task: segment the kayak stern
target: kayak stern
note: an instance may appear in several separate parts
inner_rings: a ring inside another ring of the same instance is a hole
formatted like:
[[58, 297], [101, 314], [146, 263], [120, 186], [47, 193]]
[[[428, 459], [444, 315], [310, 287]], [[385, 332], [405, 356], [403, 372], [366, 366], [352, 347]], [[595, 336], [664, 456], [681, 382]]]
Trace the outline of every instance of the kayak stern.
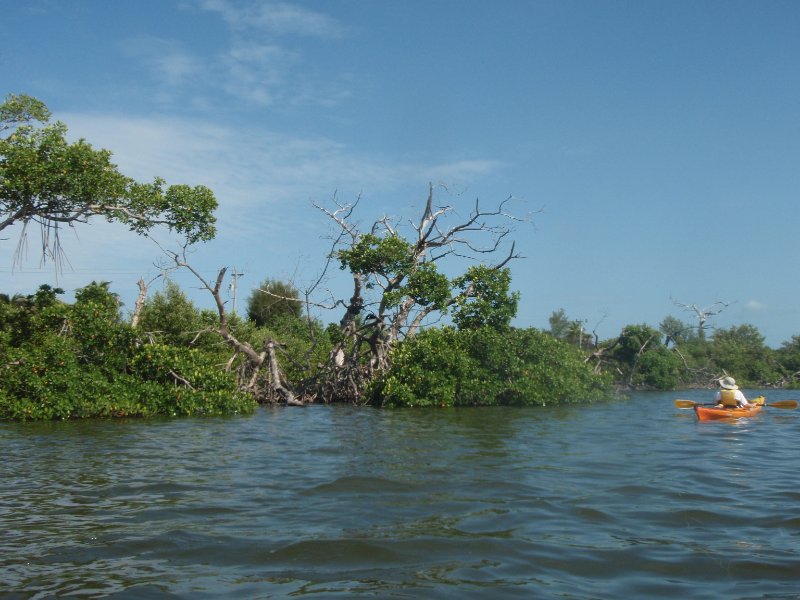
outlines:
[[762, 409], [764, 405], [757, 405], [753, 407], [745, 408], [733, 408], [710, 406], [701, 406], [697, 405], [694, 408], [699, 421], [720, 420], [735, 419], [745, 417], [750, 417], [759, 413]]

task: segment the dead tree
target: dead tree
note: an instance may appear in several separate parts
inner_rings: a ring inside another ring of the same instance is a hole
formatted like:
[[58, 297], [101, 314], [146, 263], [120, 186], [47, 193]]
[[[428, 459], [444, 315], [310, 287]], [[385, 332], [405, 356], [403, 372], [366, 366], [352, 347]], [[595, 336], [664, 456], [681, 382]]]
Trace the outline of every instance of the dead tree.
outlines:
[[160, 277], [164, 276], [164, 271], [147, 282], [144, 281], [144, 278], [140, 278], [137, 283], [139, 290], [131, 318], [130, 326], [137, 329], [139, 322], [146, 300], [150, 285]]
[[[400, 339], [413, 334], [426, 324], [441, 318], [449, 308], [477, 295], [478, 283], [467, 278], [451, 280], [438, 267], [449, 258], [467, 259], [476, 265], [483, 264], [481, 258], [495, 256], [512, 230], [509, 222], [529, 220], [515, 217], [504, 209], [511, 198], [507, 198], [492, 210], [483, 210], [477, 200], [468, 216], [457, 224], [448, 224], [455, 215], [454, 207], [434, 205], [434, 188], [431, 184], [420, 221], [403, 223], [385, 216], [375, 221], [367, 231], [362, 231], [351, 219], [358, 200], [352, 204], [340, 204], [334, 197], [335, 209], [314, 205], [334, 223], [335, 229], [327, 268], [337, 259], [342, 270], [348, 270], [352, 279], [352, 291], [349, 300], [335, 303], [345, 310], [340, 322], [340, 337], [321, 373], [318, 392], [323, 401], [344, 400], [359, 403], [367, 383], [390, 366], [390, 350]], [[512, 259], [519, 258], [511, 242], [509, 252], [482, 272], [501, 271]], [[460, 281], [460, 287], [454, 285], [454, 281]]]
[[701, 340], [705, 338], [705, 331], [708, 327], [707, 322], [710, 317], [720, 314], [726, 307], [730, 305], [730, 302], [721, 301], [717, 301], [706, 307], [702, 308], [695, 304], [683, 304], [673, 299], [673, 303], [677, 306], [689, 312], [693, 312], [698, 321], [698, 336]]

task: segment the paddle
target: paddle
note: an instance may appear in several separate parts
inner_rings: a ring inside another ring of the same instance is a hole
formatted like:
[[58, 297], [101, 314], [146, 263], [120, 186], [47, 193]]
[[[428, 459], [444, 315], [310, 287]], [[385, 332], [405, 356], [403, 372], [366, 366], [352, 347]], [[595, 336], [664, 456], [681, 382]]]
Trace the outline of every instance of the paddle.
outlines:
[[[798, 400], [785, 400], [771, 403], [764, 403], [763, 406], [777, 408], [794, 409], [798, 407]], [[675, 400], [675, 406], [678, 408], [692, 408], [695, 406], [703, 406], [703, 404], [694, 401], [677, 399], [679, 400]]]

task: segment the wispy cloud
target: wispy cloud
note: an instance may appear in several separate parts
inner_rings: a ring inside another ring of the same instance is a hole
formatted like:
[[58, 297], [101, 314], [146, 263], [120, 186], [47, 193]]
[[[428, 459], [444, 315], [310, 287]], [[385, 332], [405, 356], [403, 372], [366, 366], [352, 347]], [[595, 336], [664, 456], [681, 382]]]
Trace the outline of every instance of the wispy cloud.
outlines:
[[269, 106], [286, 96], [288, 90], [295, 85], [290, 75], [293, 71], [292, 67], [300, 62], [300, 57], [296, 53], [274, 44], [266, 44], [252, 40], [236, 39], [227, 54], [218, 57], [219, 65], [223, 72], [222, 88], [232, 96], [244, 99], [259, 106]]
[[[140, 180], [148, 180], [157, 175], [165, 177], [169, 183], [203, 184], [213, 188], [220, 201], [219, 217], [222, 230], [240, 232], [254, 227], [253, 215], [266, 212], [281, 219], [281, 211], [303, 202], [328, 198], [336, 190], [354, 196], [364, 189], [374, 194], [392, 194], [400, 190], [418, 187], [421, 191], [429, 180], [465, 185], [501, 167], [501, 163], [490, 160], [468, 160], [437, 164], [404, 163], [385, 157], [367, 155], [334, 140], [319, 136], [292, 136], [264, 130], [248, 130], [185, 118], [162, 117], [132, 118], [115, 115], [76, 114], [57, 115], [70, 125], [70, 136], [86, 138], [97, 147], [110, 148], [114, 153], [114, 160], [124, 172]], [[270, 227], [268, 222], [257, 227]]]
[[175, 41], [149, 36], [140, 36], [122, 41], [120, 45], [123, 52], [129, 56], [140, 59], [152, 72], [160, 82], [169, 86], [180, 86], [191, 80], [201, 69], [201, 61], [186, 50], [182, 45]]
[[155, 84], [161, 88], [155, 92], [160, 100], [197, 106], [219, 104], [219, 100], [213, 100], [220, 90], [228, 94], [228, 101], [248, 103], [259, 107], [327, 105], [350, 96], [345, 77], [332, 73], [315, 73], [300, 46], [301, 39], [309, 37], [331, 41], [345, 36], [347, 28], [329, 16], [284, 2], [230, 2], [226, 0], [199, 0], [185, 5], [186, 9], [207, 11], [221, 16], [222, 28], [227, 28], [229, 39], [227, 48], [207, 57], [194, 54], [179, 42], [151, 36], [138, 36], [122, 41], [119, 45], [125, 54], [138, 60], [152, 73]]
[[328, 38], [341, 37], [347, 30], [342, 24], [325, 14], [303, 8], [284, 2], [231, 2], [227, 0], [199, 0], [198, 5], [203, 10], [219, 13], [231, 27], [239, 31], [256, 30], [275, 35], [297, 35]]

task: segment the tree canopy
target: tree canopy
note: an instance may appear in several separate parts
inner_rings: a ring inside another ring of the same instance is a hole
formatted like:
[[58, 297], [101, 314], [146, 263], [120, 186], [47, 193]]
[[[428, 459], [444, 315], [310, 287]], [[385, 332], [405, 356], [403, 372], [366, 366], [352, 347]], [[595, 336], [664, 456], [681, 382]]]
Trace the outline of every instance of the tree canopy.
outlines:
[[159, 176], [148, 183], [141, 183], [121, 173], [111, 159], [110, 150], [95, 149], [84, 138], [72, 143], [67, 140], [67, 126], [61, 122], [49, 123], [50, 112], [42, 101], [29, 96], [11, 94], [0, 105], [0, 227], [0, 231], [19, 223], [25, 227], [32, 223], [42, 227], [44, 256], [57, 257], [60, 251], [59, 236], [60, 227], [85, 222], [95, 216], [122, 223], [138, 234], [145, 235], [158, 225], [163, 225], [183, 236], [190, 243], [211, 239], [215, 234], [215, 219], [213, 214], [218, 204], [212, 191], [205, 186], [167, 185]]
[[249, 319], [259, 326], [268, 326], [273, 325], [283, 318], [298, 318], [302, 316], [303, 304], [299, 297], [299, 292], [291, 283], [283, 281], [267, 278], [255, 289], [251, 293], [247, 302], [247, 314]]

